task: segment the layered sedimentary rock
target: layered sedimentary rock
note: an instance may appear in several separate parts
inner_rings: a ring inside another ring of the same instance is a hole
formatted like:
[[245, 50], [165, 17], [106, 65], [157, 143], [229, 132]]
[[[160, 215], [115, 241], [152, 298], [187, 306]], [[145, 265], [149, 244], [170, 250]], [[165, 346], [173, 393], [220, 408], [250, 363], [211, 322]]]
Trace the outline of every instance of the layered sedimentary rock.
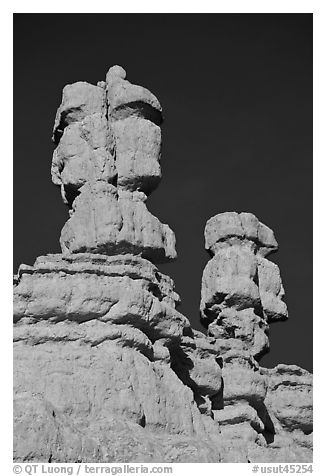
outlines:
[[56, 116], [53, 139], [57, 146], [54, 152], [52, 164], [52, 179], [55, 184], [61, 187], [62, 197], [70, 209], [70, 218], [64, 226], [61, 234], [60, 243], [64, 253], [76, 253], [85, 252], [109, 254], [121, 254], [130, 253], [139, 254], [156, 263], [172, 260], [176, 257], [174, 232], [167, 225], [163, 224], [149, 212], [145, 204], [147, 196], [155, 189], [161, 178], [160, 162], [162, 109], [156, 97], [146, 89], [132, 84], [125, 79], [126, 73], [121, 67], [112, 67], [109, 71], [105, 82], [100, 82], [95, 86], [82, 81], [64, 87], [62, 101]]
[[[212, 418], [202, 413], [202, 406], [210, 396], [220, 393], [222, 384], [220, 363], [216, 362], [216, 351], [201, 334], [192, 332], [188, 319], [175, 309], [180, 300], [169, 277], [160, 273], [155, 264], [176, 258], [175, 239], [172, 230], [151, 214], [146, 207], [146, 199], [159, 183], [161, 176], [160, 162], [162, 109], [156, 97], [143, 87], [134, 85], [125, 79], [126, 73], [120, 66], [109, 69], [106, 80], [95, 85], [80, 82], [64, 87], [61, 104], [56, 115], [53, 137], [56, 146], [52, 163], [52, 181], [61, 188], [62, 199], [69, 208], [69, 218], [62, 231], [60, 241], [63, 253], [38, 257], [33, 266], [21, 265], [15, 278], [14, 300], [15, 402], [15, 460], [20, 461], [188, 461], [220, 461], [218, 428]], [[187, 366], [179, 363], [187, 353]]]
[[278, 246], [272, 230], [260, 222], [253, 214], [247, 213], [226, 212], [215, 216], [208, 220], [205, 230], [205, 246], [212, 258], [205, 267], [202, 280], [201, 319], [209, 334], [216, 339], [215, 343], [223, 360], [223, 389], [222, 404], [214, 412], [214, 417], [220, 424], [222, 436], [232, 444], [237, 440], [248, 460], [263, 461], [310, 459], [312, 423], [312, 379], [310, 373], [296, 366], [279, 365], [274, 369], [264, 369], [259, 366], [259, 359], [269, 351], [269, 324], [287, 319], [288, 313], [284, 299], [284, 291], [278, 266], [266, 258], [269, 254], [276, 251]]
[[146, 206], [147, 196], [158, 186], [161, 176], [160, 164], [162, 109], [156, 97], [147, 89], [130, 83], [123, 68], [114, 65], [96, 86], [82, 81], [66, 86], [56, 116], [53, 137], [56, 146], [52, 162], [52, 181], [60, 187], [63, 200], [69, 210], [69, 218], [62, 230], [60, 240], [62, 253], [38, 257], [33, 266], [21, 265], [14, 279], [14, 456], [15, 461], [54, 462], [195, 462], [311, 461], [312, 425], [312, 375], [297, 366], [278, 365], [275, 369], [260, 368], [259, 360], [269, 349], [268, 329], [270, 323], [288, 318], [279, 268], [265, 257], [278, 248], [273, 232], [250, 213], [224, 213], [209, 219], [205, 231], [206, 247], [212, 257], [203, 273], [201, 317], [207, 333], [192, 329], [187, 318], [176, 310], [180, 301], [171, 278], [161, 273], [156, 265], [176, 258], [174, 232], [149, 212]]
[[269, 322], [288, 319], [287, 306], [283, 301], [284, 291], [278, 266], [265, 258], [270, 252], [276, 251], [278, 246], [273, 233], [267, 226], [259, 222], [255, 216], [249, 213], [226, 212], [211, 218], [207, 223], [205, 230], [205, 242], [206, 248], [212, 256], [205, 268], [202, 281], [201, 316], [203, 324], [207, 326], [209, 334], [221, 339], [229, 347], [234, 349], [238, 346], [256, 359], [265, 354], [269, 346], [267, 335]]
[[201, 373], [200, 358], [197, 354], [201, 350], [186, 318], [174, 308], [180, 299], [173, 289], [172, 280], [160, 273], [154, 265], [141, 257], [129, 255], [108, 256], [85, 254], [73, 254], [68, 256], [50, 255], [38, 258], [32, 268], [24, 266], [19, 269], [17, 286], [15, 290], [14, 333], [15, 363], [15, 456], [16, 460], [41, 461], [157, 461], [162, 459], [187, 461], [189, 451], [194, 453], [193, 460], [219, 460], [217, 440], [210, 440], [206, 426], [214, 427], [214, 421], [203, 421], [190, 387], [183, 384], [171, 367], [171, 361], [185, 335], [192, 346], [192, 367], [199, 367], [198, 371], [191, 373], [192, 380], [202, 393], [219, 392], [221, 385], [221, 369], [215, 360]]
[[[182, 461], [220, 461], [219, 436], [212, 418], [203, 419], [192, 388], [196, 389], [196, 396], [216, 394], [221, 390], [221, 369], [215, 358], [214, 348], [208, 350], [213, 356], [205, 365], [201, 340], [190, 328], [188, 320], [174, 308], [180, 297], [174, 292], [172, 279], [161, 274], [153, 264], [140, 257], [129, 255], [108, 256], [85, 254], [73, 254], [68, 256], [50, 255], [38, 258], [32, 267], [23, 266], [19, 269], [15, 291], [14, 332], [15, 368], [15, 459], [33, 461]], [[183, 340], [191, 347], [190, 370], [182, 369], [183, 374], [189, 375], [189, 382], [180, 379], [178, 370], [174, 371], [170, 360], [177, 361]]]

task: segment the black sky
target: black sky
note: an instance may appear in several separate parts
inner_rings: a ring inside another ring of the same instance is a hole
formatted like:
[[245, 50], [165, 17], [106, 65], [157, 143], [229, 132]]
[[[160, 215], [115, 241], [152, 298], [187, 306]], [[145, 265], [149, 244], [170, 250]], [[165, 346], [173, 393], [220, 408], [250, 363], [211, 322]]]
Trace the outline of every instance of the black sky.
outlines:
[[280, 266], [290, 317], [289, 321], [271, 326], [271, 353], [262, 360], [263, 365], [272, 366], [280, 362], [297, 364], [311, 371], [312, 362], [312, 14], [26, 14], [14, 14], [14, 269], [21, 263], [32, 264], [38, 255], [60, 251], [58, 240], [61, 229], [68, 216], [59, 191], [51, 182], [50, 169], [53, 149], [51, 134], [56, 110], [61, 100], [61, 91], [65, 84], [83, 80], [94, 83], [105, 78], [105, 74], [110, 65], [121, 64], [127, 71], [127, 79], [148, 88], [159, 98], [164, 110], [162, 166], [163, 181], [147, 202], [150, 211], [174, 230], [177, 238], [178, 261], [159, 267], [173, 278], [183, 302], [179, 310], [189, 318], [193, 326], [199, 328], [199, 308], [201, 275], [208, 258], [204, 248], [203, 229], [208, 218], [223, 211], [250, 211], [274, 230], [281, 250], [270, 258]]

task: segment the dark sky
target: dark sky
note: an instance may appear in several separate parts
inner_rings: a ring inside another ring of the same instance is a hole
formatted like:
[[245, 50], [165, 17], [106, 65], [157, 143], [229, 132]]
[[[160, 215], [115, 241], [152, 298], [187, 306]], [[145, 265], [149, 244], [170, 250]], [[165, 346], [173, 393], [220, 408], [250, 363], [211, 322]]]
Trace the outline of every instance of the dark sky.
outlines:
[[127, 79], [148, 88], [159, 98], [164, 110], [162, 166], [163, 181], [147, 202], [150, 211], [174, 230], [177, 238], [177, 262], [160, 266], [161, 270], [174, 278], [177, 291], [183, 300], [179, 310], [188, 317], [194, 327], [200, 328], [199, 315], [200, 288], [202, 271], [209, 258], [204, 249], [204, 226], [209, 217], [224, 211], [250, 211], [274, 230], [281, 250], [270, 258], [280, 266], [290, 317], [287, 322], [271, 325], [271, 353], [262, 359], [262, 365], [273, 366], [279, 362], [296, 364], [312, 370], [312, 41], [312, 14], [35, 14], [15, 14], [14, 19], [14, 269], [21, 263], [32, 264], [38, 255], [61, 251], [58, 242], [61, 229], [68, 216], [59, 191], [51, 182], [50, 169], [53, 149], [51, 134], [56, 110], [61, 100], [61, 91], [65, 84], [83, 80], [94, 83], [105, 78], [105, 74], [110, 65], [121, 64], [127, 71]]

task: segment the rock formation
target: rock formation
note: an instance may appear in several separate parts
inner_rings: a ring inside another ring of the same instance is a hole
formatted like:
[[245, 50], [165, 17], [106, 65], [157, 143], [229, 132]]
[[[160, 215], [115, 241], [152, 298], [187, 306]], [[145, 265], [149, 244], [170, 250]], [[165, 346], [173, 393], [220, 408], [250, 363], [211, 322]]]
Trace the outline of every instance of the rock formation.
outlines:
[[146, 209], [146, 197], [157, 187], [161, 177], [160, 162], [162, 109], [156, 97], [143, 87], [133, 85], [125, 80], [126, 72], [120, 67], [116, 66], [109, 70], [105, 82], [101, 82], [96, 86], [83, 82], [78, 82], [64, 87], [62, 102], [57, 112], [54, 128], [53, 139], [57, 147], [54, 153], [52, 165], [52, 181], [60, 186], [63, 199], [70, 209], [70, 216], [61, 233], [60, 243], [63, 252], [77, 253], [86, 252], [114, 255], [129, 253], [138, 254], [156, 263], [172, 260], [176, 257], [174, 234], [168, 226], [163, 224]]
[[265, 257], [278, 249], [278, 244], [271, 229], [262, 223], [251, 213], [226, 212], [217, 215], [208, 220], [205, 230], [205, 246], [212, 258], [207, 264], [203, 273], [201, 301], [201, 319], [210, 336], [215, 338], [215, 343], [223, 360], [223, 389], [222, 404], [214, 412], [214, 419], [219, 422], [221, 434], [225, 439], [229, 439], [232, 446], [236, 440], [250, 460], [259, 461], [282, 461], [291, 458], [296, 461], [302, 456], [309, 461], [312, 441], [312, 376], [306, 371], [296, 366], [279, 365], [274, 369], [265, 369], [259, 366], [259, 361], [269, 350], [269, 324], [287, 319], [288, 314], [286, 305], [283, 300], [284, 291], [278, 266]]
[[33, 266], [21, 265], [14, 282], [14, 461], [55, 462], [304, 462], [311, 461], [312, 407], [312, 375], [297, 366], [280, 364], [274, 369], [260, 368], [259, 359], [269, 350], [268, 327], [270, 323], [288, 318], [279, 268], [265, 257], [278, 248], [273, 232], [250, 213], [224, 213], [209, 219], [205, 231], [206, 247], [212, 257], [203, 273], [201, 308], [201, 319], [207, 334], [192, 329], [187, 318], [176, 310], [180, 300], [171, 278], [161, 273], [156, 265], [176, 258], [175, 238], [171, 229], [151, 214], [146, 207], [146, 197], [158, 186], [161, 176], [160, 164], [162, 109], [156, 97], [145, 88], [130, 84], [122, 67], [114, 66], [96, 86], [81, 81], [65, 87], [61, 104], [56, 115], [53, 137], [56, 146], [52, 163], [52, 181], [60, 187], [63, 200], [69, 209], [69, 218], [62, 230], [60, 241], [62, 253], [38, 257]]

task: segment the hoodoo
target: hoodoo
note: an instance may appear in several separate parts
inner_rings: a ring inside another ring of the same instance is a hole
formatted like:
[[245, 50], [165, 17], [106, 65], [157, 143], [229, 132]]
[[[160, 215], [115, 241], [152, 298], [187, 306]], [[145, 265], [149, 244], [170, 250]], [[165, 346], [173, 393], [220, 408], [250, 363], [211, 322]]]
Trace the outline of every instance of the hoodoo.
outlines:
[[288, 318], [279, 267], [266, 257], [278, 248], [273, 232], [250, 213], [223, 212], [208, 220], [205, 231], [206, 247], [211, 257], [203, 272], [200, 312], [205, 332], [192, 329], [187, 318], [176, 309], [180, 301], [171, 278], [161, 273], [157, 265], [176, 259], [175, 238], [172, 230], [149, 212], [145, 201], [160, 183], [162, 108], [157, 98], [147, 89], [129, 82], [122, 67], [114, 65], [97, 85], [79, 82], [66, 86], [56, 115], [53, 136], [55, 147], [52, 163], [52, 181], [60, 188], [62, 197], [69, 210], [69, 217], [61, 232], [60, 242], [62, 253], [38, 257], [33, 266], [21, 265], [14, 280], [14, 461], [21, 462], [307, 462], [312, 461], [312, 374], [298, 366], [280, 364], [272, 369], [260, 367], [259, 360], [269, 349], [269, 324]]

